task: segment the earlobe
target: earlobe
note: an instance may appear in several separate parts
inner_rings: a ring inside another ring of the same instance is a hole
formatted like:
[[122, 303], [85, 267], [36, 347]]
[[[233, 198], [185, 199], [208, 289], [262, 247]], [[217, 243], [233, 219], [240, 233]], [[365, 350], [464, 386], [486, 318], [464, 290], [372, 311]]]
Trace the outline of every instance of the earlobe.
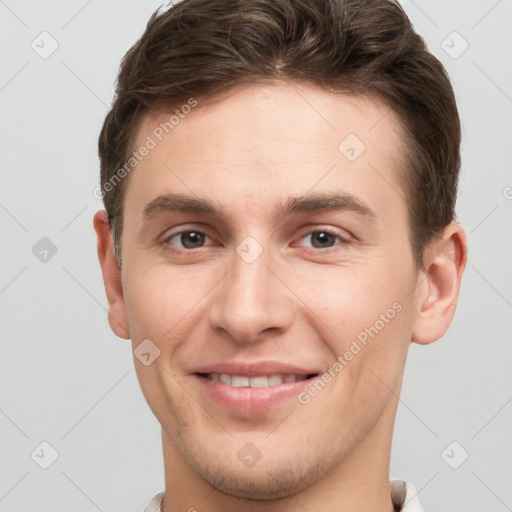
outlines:
[[105, 289], [109, 306], [108, 319], [111, 328], [116, 335], [124, 339], [130, 339], [129, 325], [127, 319], [127, 315], [122, 283], [121, 270], [114, 254], [110, 229], [106, 210], [99, 210], [94, 217], [94, 227], [97, 237], [97, 248], [98, 256], [102, 272]]
[[467, 261], [467, 251], [465, 233], [461, 226], [455, 222], [445, 228], [441, 237], [433, 242], [426, 252], [426, 259], [425, 272], [419, 275], [419, 279], [423, 279], [419, 286], [417, 309], [417, 315], [414, 323], [411, 341], [421, 344], [428, 344], [435, 341], [445, 334], [453, 319], [457, 303], [462, 275]]

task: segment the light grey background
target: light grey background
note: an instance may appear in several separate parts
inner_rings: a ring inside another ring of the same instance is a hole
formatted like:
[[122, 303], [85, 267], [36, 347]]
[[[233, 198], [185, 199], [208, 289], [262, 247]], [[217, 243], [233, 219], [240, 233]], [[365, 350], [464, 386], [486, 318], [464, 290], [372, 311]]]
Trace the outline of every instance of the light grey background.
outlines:
[[[92, 194], [98, 182], [97, 136], [113, 95], [113, 85], [121, 57], [141, 34], [158, 1], [94, 0], [50, 1], [0, 0], [0, 203], [1, 247], [0, 306], [2, 311], [0, 357], [1, 372], [0, 405], [0, 511], [140, 511], [154, 494], [164, 489], [160, 428], [144, 400], [134, 372], [130, 342], [119, 339], [108, 329], [105, 300], [91, 216], [103, 205]], [[448, 69], [456, 91], [464, 129], [463, 162], [458, 209], [459, 219], [467, 230], [470, 256], [455, 320], [446, 337], [430, 346], [411, 347], [393, 445], [392, 476], [414, 482], [426, 511], [512, 511], [512, 390], [510, 372], [512, 365], [512, 238], [511, 233], [512, 205], [512, 2], [508, 0], [403, 0], [403, 5], [416, 27]], [[48, 237], [59, 251], [43, 263], [31, 250], [42, 237]], [[32, 41], [39, 52], [50, 51], [53, 37], [59, 48], [45, 60], [31, 48]], [[37, 465], [51, 462], [51, 450], [42, 441], [47, 441], [59, 455], [47, 470]]]

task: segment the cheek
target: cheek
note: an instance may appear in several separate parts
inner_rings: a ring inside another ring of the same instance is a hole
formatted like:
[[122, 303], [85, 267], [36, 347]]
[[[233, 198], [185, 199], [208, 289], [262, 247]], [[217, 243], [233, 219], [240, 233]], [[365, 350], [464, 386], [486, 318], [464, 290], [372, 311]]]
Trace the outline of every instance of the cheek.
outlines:
[[398, 310], [405, 307], [405, 302], [411, 299], [407, 297], [412, 281], [407, 276], [407, 272], [399, 273], [396, 269], [383, 267], [373, 272], [369, 265], [354, 267], [330, 267], [322, 266], [312, 270], [295, 282], [294, 289], [304, 304], [323, 325], [327, 338], [336, 340], [339, 349], [343, 349], [347, 341], [357, 337], [359, 333], [376, 324], [380, 331], [384, 320], [386, 326], [392, 324]]
[[331, 373], [335, 376], [325, 396], [330, 398], [330, 403], [338, 403], [349, 410], [355, 403], [374, 411], [376, 403], [383, 405], [392, 395], [389, 388], [398, 390], [412, 330], [410, 291], [413, 273], [402, 267], [400, 272], [396, 265], [382, 265], [377, 271], [372, 271], [369, 265], [365, 268], [320, 268], [303, 279], [298, 294], [313, 313], [309, 315], [332, 355]]
[[[166, 423], [165, 415], [176, 418], [181, 417], [175, 410], [188, 407], [187, 399], [180, 391], [180, 386], [176, 380], [178, 374], [174, 367], [180, 348], [190, 337], [190, 332], [197, 319], [197, 311], [208, 288], [206, 282], [203, 290], [200, 286], [201, 280], [189, 270], [182, 267], [173, 268], [167, 265], [136, 266], [126, 267], [126, 278], [124, 284], [124, 291], [134, 351], [143, 340], [148, 339], [158, 347], [159, 355], [148, 367], [135, 359], [135, 367], [141, 388], [147, 402], [157, 417]], [[169, 401], [168, 396], [174, 397]]]
[[141, 339], [147, 338], [154, 339], [157, 344], [169, 339], [176, 337], [175, 333], [183, 328], [186, 323], [187, 316], [193, 312], [195, 306], [199, 305], [207, 290], [207, 286], [202, 287], [190, 271], [183, 268], [173, 268], [162, 265], [155, 265], [150, 268], [138, 269], [132, 267], [128, 273], [124, 288], [126, 305], [129, 319], [131, 332]]

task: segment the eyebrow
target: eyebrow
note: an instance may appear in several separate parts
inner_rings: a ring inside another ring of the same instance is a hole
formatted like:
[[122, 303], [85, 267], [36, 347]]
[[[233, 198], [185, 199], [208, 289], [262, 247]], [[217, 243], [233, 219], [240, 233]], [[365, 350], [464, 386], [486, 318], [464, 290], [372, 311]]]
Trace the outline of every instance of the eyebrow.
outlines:
[[[344, 193], [328, 193], [324, 192], [289, 198], [283, 203], [277, 205], [274, 209], [274, 216], [283, 217], [293, 214], [300, 214], [317, 213], [327, 211], [350, 211], [372, 220], [377, 217], [374, 211], [362, 201], [353, 195]], [[158, 196], [144, 207], [143, 214], [144, 220], [148, 221], [162, 212], [177, 212], [212, 215], [227, 223], [227, 216], [222, 209], [209, 199], [171, 193]]]
[[344, 193], [320, 193], [310, 194], [296, 198], [290, 198], [282, 205], [277, 206], [276, 214], [283, 216], [291, 214], [296, 214], [315, 213], [325, 211], [352, 211], [364, 217], [374, 219], [377, 217], [374, 211], [362, 201], [353, 195]]

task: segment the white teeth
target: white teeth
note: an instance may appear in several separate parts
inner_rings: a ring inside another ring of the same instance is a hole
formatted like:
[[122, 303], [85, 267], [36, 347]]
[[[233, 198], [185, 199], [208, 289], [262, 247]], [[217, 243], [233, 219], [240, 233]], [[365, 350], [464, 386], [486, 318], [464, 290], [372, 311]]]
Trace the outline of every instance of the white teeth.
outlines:
[[280, 375], [275, 375], [268, 377], [268, 385], [271, 386], [279, 385], [283, 383], [283, 377]]
[[206, 376], [207, 378], [213, 381], [219, 381], [225, 384], [235, 387], [257, 387], [259, 388], [276, 386], [285, 383], [291, 383], [303, 380], [307, 378], [306, 376], [286, 375], [276, 375], [251, 377], [225, 374], [211, 373]]
[[268, 387], [269, 385], [269, 380], [267, 377], [263, 376], [259, 376], [257, 377], [253, 377], [249, 379], [249, 386], [252, 387]]
[[249, 379], [248, 377], [240, 376], [232, 376], [231, 379], [231, 386], [236, 387], [248, 387], [249, 385]]

